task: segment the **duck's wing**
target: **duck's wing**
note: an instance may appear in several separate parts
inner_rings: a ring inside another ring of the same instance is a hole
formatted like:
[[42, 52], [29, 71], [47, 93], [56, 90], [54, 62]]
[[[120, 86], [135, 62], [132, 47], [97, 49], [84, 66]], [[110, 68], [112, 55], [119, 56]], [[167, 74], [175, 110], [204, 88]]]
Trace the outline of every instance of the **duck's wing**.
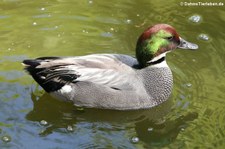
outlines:
[[25, 68], [40, 85], [48, 92], [55, 91], [61, 88], [66, 84], [71, 83], [75, 83], [79, 81], [85, 81], [94, 83], [104, 85], [113, 89], [120, 90], [132, 90], [138, 78], [137, 79], [136, 73], [133, 66], [137, 65], [137, 60], [134, 58], [126, 55], [112, 54], [96, 54], [92, 55], [77, 57], [69, 57], [65, 58], [55, 57], [45, 57], [39, 58], [32, 60], [24, 60], [23, 63], [25, 66]]

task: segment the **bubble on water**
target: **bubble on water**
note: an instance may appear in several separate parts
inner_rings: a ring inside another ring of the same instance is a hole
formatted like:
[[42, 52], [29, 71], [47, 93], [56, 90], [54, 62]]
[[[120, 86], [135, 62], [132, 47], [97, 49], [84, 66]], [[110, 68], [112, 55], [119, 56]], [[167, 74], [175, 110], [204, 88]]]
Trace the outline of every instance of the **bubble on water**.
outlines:
[[126, 22], [127, 24], [131, 24], [132, 21], [129, 19], [127, 19]]
[[2, 139], [3, 142], [10, 142], [11, 141], [11, 137], [9, 136], [3, 136]]
[[181, 128], [181, 131], [184, 131], [185, 129], [186, 128]]
[[38, 24], [35, 22], [33, 22], [33, 25], [36, 26]]
[[152, 132], [153, 130], [152, 126], [151, 128], [150, 126], [147, 130], [148, 132]]
[[187, 87], [191, 87], [193, 85], [191, 83], [187, 83], [186, 85]]
[[81, 31], [84, 33], [88, 33], [88, 31], [84, 29]]
[[41, 119], [40, 124], [44, 126], [48, 125], [48, 122], [44, 120], [42, 120]]
[[209, 39], [210, 39], [208, 35], [204, 34], [200, 34], [198, 37], [199, 39], [205, 41], [209, 41]]
[[67, 131], [72, 132], [74, 131], [74, 128], [73, 127], [69, 125], [67, 128]]
[[134, 143], [138, 143], [139, 142], [139, 138], [135, 136], [131, 138], [131, 142]]
[[114, 35], [110, 32], [104, 32], [100, 34], [102, 35], [100, 36], [107, 37], [112, 37]]
[[202, 20], [201, 16], [197, 15], [192, 15], [194, 16], [189, 17], [189, 21], [193, 22], [194, 23], [198, 23]]

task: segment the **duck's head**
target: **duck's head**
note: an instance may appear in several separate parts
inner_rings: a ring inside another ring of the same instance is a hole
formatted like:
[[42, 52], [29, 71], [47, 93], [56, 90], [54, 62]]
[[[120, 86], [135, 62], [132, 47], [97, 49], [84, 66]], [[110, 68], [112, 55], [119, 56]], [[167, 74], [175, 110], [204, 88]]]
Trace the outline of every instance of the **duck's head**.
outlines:
[[172, 26], [165, 24], [158, 24], [153, 26], [152, 26], [147, 29], [142, 33], [137, 42], [136, 49], [136, 56], [140, 65], [143, 67], [157, 63], [163, 61], [165, 58], [165, 54], [177, 48], [186, 49], [197, 49], [198, 47], [197, 45], [186, 41], [180, 37], [176, 31]]

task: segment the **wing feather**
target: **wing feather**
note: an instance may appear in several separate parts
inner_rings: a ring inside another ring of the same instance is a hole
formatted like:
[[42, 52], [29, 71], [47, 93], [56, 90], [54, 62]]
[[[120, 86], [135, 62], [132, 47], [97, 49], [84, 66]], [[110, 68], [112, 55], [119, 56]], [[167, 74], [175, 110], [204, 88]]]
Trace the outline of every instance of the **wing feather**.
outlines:
[[[119, 55], [113, 54], [115, 55], [105, 54], [95, 54], [93, 55], [83, 56], [79, 57], [55, 58], [48, 57], [46, 58], [40, 58], [33, 60], [25, 60], [25, 65], [29, 65], [26, 68], [37, 82], [45, 89], [45, 85], [52, 85], [52, 83], [61, 83], [61, 85], [68, 83], [74, 83], [78, 81], [86, 81], [107, 86], [112, 88], [119, 89], [130, 89], [134, 88], [134, 84], [130, 82], [134, 82], [138, 79], [134, 68], [131, 68], [138, 62], [134, 58], [129, 56], [123, 55]], [[36, 65], [32, 66], [32, 64], [33, 63]]]

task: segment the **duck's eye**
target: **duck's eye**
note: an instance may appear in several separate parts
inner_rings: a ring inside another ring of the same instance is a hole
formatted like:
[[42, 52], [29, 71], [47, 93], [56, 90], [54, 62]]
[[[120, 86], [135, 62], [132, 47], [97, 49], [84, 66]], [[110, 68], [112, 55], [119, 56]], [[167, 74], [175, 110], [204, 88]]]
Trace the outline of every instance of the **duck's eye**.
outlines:
[[170, 36], [168, 37], [165, 38], [170, 41], [173, 40], [174, 36]]

